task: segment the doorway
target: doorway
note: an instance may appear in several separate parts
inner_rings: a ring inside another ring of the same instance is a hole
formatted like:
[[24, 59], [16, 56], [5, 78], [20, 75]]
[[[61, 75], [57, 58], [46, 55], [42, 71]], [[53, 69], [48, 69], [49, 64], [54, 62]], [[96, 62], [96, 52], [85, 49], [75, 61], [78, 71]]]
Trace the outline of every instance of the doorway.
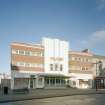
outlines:
[[35, 80], [34, 78], [30, 78], [30, 88], [33, 89], [35, 88], [35, 83], [36, 85]]

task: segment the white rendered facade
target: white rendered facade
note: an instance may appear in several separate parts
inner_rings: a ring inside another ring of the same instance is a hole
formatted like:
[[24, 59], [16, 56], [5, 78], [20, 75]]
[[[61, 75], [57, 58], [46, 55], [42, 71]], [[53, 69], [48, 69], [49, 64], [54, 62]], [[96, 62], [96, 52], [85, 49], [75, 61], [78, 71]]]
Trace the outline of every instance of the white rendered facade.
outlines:
[[[70, 80], [70, 86], [73, 87], [83, 89], [92, 88], [92, 84], [93, 76], [92, 74], [88, 74], [76, 73], [71, 73], [70, 76], [71, 77]], [[80, 83], [80, 80], [84, 81], [84, 83]], [[74, 83], [75, 81], [75, 85]]]
[[[66, 41], [62, 41], [58, 39], [55, 39], [43, 38], [42, 43], [44, 47], [44, 67], [45, 73], [56, 74], [68, 75], [68, 67], [69, 69], [68, 64], [69, 59], [68, 57], [69, 53], [68, 55], [69, 49], [69, 43]], [[50, 69], [50, 64], [54, 65], [53, 66], [53, 70]], [[57, 70], [56, 71], [55, 67], [56, 63], [58, 67], [57, 66]], [[60, 70], [60, 65], [62, 65], [62, 70]]]

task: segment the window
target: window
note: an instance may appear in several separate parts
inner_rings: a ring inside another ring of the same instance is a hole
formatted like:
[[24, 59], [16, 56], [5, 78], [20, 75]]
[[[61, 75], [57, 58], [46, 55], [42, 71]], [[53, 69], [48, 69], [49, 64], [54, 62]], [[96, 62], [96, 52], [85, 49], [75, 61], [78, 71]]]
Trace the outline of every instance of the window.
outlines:
[[75, 81], [72, 82], [74, 87], [75, 85], [76, 87], [76, 82]]
[[56, 83], [59, 84], [60, 83], [60, 79], [58, 78], [56, 78]]
[[34, 56], [42, 56], [42, 52], [31, 52], [31, 55]]
[[55, 78], [51, 78], [50, 81], [50, 85], [54, 85], [55, 83]]
[[22, 55], [24, 55], [24, 51], [20, 50], [19, 49], [19, 54]]
[[38, 85], [42, 85], [43, 80], [44, 79], [40, 78], [38, 80]]
[[18, 53], [19, 55], [19, 51], [17, 50], [15, 50], [17, 55]]
[[49, 78], [46, 78], [45, 82], [46, 80], [46, 84], [49, 84]]
[[82, 67], [82, 70], [88, 70], [88, 67]]
[[85, 70], [85, 67], [82, 67], [82, 70]]
[[36, 52], [37, 57], [38, 56], [41, 56], [41, 52]]
[[30, 67], [31, 66], [30, 63], [25, 63], [25, 67]]
[[50, 70], [53, 71], [53, 64], [50, 64]]
[[74, 59], [77, 60], [77, 58]]
[[25, 55], [29, 56], [30, 54], [30, 52], [29, 51], [25, 51]]
[[88, 70], [87, 66], [85, 69]]
[[24, 66], [25, 65], [24, 62], [17, 62], [17, 66]]
[[60, 71], [63, 71], [63, 65], [61, 63], [60, 67]]
[[81, 58], [78, 58], [79, 61], [81, 61]]
[[55, 64], [55, 69], [57, 72], [58, 68], [58, 64]]
[[33, 56], [36, 56], [36, 53], [35, 52], [31, 52], [32, 57]]
[[65, 79], [62, 78], [61, 80], [61, 84], [65, 84]]

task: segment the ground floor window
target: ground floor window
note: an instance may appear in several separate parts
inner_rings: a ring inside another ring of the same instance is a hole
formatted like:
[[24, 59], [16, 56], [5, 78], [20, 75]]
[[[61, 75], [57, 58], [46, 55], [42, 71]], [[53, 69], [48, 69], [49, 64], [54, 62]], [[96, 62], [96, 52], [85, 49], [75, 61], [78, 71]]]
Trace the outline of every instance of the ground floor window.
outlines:
[[76, 86], [76, 81], [73, 81], [73, 86]]
[[89, 84], [88, 83], [88, 79], [87, 81], [82, 79], [79, 79], [79, 86], [82, 88], [88, 88]]
[[59, 86], [64, 86], [65, 84], [65, 78], [61, 77], [45, 77], [45, 85], [48, 86], [58, 87]]
[[40, 76], [40, 78], [38, 78], [38, 85], [42, 85], [43, 80]]
[[29, 80], [28, 78], [14, 78], [14, 88], [18, 89], [19, 88], [28, 88]]

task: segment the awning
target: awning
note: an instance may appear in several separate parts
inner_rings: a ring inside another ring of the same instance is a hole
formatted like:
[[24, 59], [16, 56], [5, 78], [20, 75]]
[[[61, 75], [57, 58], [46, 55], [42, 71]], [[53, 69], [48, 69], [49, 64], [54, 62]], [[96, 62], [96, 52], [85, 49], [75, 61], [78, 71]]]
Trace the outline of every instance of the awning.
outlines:
[[29, 77], [34, 76], [34, 78], [36, 78], [36, 74], [32, 73], [17, 73], [13, 76], [16, 78], [31, 78]]
[[37, 75], [40, 75], [38, 76], [50, 77], [64, 77], [68, 78], [71, 77], [66, 75], [60, 74], [48, 73], [42, 73], [44, 74], [41, 73]]

